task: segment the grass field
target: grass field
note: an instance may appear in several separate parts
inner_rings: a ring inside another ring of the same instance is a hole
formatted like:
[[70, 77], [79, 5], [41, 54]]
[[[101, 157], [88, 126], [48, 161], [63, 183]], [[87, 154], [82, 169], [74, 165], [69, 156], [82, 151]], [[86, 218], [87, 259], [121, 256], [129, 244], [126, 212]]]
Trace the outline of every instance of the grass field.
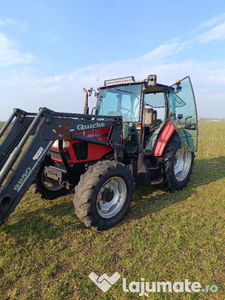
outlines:
[[[134, 197], [134, 203], [124, 221], [107, 231], [97, 232], [86, 228], [75, 216], [72, 202], [73, 193], [53, 201], [48, 201], [36, 198], [28, 191], [14, 212], [0, 229], [0, 300], [15, 299], [137, 299], [225, 299], [225, 221], [225, 122], [199, 122], [199, 149], [196, 155], [195, 164], [191, 181], [184, 190], [172, 194], [161, 191], [152, 186], [136, 186]], [[138, 282], [143, 281], [152, 283], [159, 281], [182, 282], [186, 279], [192, 282], [200, 282], [203, 289], [206, 285], [213, 286], [213, 291], [196, 293], [192, 292], [177, 293], [173, 292], [147, 293], [140, 297], [137, 292], [124, 292], [122, 288], [122, 278], [126, 278], [127, 286], [133, 281]], [[110, 276], [117, 272], [122, 276], [105, 294], [87, 277], [91, 272], [95, 272], [99, 276], [104, 273]]]

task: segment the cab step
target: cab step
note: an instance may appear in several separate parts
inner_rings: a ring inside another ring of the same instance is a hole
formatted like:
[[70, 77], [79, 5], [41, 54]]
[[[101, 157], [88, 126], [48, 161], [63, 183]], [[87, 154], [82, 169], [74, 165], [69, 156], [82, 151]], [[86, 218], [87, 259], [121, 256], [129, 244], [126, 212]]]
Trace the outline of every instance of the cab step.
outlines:
[[159, 170], [159, 166], [151, 166], [147, 168], [150, 170]]
[[163, 183], [163, 178], [153, 181], [151, 181], [149, 182], [153, 185], [157, 185]]

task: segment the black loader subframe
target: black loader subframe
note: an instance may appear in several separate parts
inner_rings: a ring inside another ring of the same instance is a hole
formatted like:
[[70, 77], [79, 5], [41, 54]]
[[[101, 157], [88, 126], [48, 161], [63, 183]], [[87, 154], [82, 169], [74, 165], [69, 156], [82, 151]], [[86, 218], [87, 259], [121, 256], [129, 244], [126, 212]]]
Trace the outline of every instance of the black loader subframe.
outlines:
[[[5, 136], [0, 146], [0, 225], [4, 223], [8, 217], [14, 210], [27, 190], [35, 179], [38, 168], [53, 144], [57, 140], [76, 140], [106, 146], [110, 146], [114, 151], [114, 156], [117, 161], [122, 161], [123, 147], [121, 140], [122, 124], [122, 117], [113, 117], [97, 115], [76, 114], [55, 112], [46, 108], [40, 108], [37, 114], [31, 113], [18, 109], [14, 109], [13, 113], [5, 124], [0, 132], [0, 138]], [[103, 141], [96, 138], [85, 136], [85, 129], [105, 128], [110, 127], [107, 141]]]

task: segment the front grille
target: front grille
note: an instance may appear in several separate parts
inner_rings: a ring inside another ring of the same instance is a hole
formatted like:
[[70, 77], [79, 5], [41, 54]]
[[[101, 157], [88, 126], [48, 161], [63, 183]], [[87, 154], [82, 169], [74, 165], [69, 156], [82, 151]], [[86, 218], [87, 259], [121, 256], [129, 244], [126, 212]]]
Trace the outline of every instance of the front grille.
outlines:
[[88, 144], [87, 142], [83, 142], [81, 143], [75, 143], [74, 142], [73, 147], [77, 160], [86, 160], [88, 156]]

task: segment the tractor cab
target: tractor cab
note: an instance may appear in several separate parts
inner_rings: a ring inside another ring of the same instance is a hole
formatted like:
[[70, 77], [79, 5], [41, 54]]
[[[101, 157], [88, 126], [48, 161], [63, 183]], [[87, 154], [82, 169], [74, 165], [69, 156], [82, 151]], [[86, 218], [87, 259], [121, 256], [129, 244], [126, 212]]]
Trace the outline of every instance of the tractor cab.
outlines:
[[170, 86], [158, 84], [156, 80], [156, 75], [149, 75], [147, 80], [136, 82], [133, 76], [110, 80], [106, 80], [104, 86], [100, 87], [96, 110], [96, 115], [122, 116], [123, 122], [123, 141], [125, 148], [125, 154], [129, 156], [136, 156], [141, 152], [148, 154], [154, 154], [155, 148], [160, 134], [168, 122], [170, 123], [180, 136], [185, 148], [190, 151], [196, 151], [197, 147], [197, 116], [195, 100], [190, 78], [187, 77], [182, 80], [177, 81], [174, 85]]

